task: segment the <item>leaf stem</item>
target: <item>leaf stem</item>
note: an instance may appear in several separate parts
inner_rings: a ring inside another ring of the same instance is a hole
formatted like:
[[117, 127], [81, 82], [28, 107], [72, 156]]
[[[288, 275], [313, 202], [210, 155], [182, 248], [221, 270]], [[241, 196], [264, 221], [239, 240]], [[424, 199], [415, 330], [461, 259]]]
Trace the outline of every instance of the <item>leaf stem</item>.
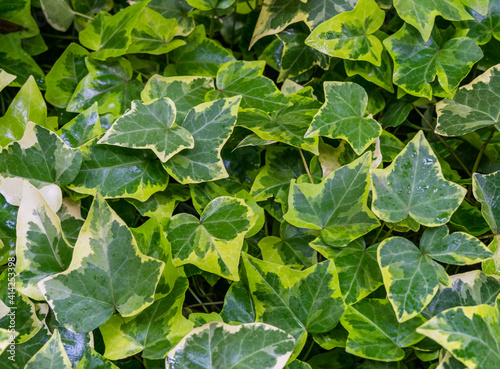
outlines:
[[314, 181], [309, 169], [307, 162], [301, 149], [299, 147], [299, 152], [301, 156], [305, 169], [311, 183], [314, 184]]
[[394, 231], [395, 225], [392, 225], [389, 229], [389, 230], [384, 236], [382, 240], [383, 241], [389, 237], [392, 233], [393, 229]]
[[253, 13], [254, 9], [255, 10], [251, 5], [249, 1], [250, 0], [246, 0], [246, 3]]
[[200, 306], [204, 309], [206, 313], [210, 313], [209, 312], [205, 305], [192, 289], [189, 285], [188, 289], [192, 295], [195, 299], [197, 302], [198, 300], [199, 306]]
[[479, 165], [480, 161], [487, 146], [493, 137], [496, 130], [495, 126], [494, 128], [493, 126], [490, 134], [480, 149], [472, 170], [472, 174], [476, 172]]
[[209, 35], [210, 38], [214, 37], [213, 36], [214, 31], [215, 13], [215, 8], [212, 9], [212, 14], [210, 22]]
[[77, 12], [73, 10], [73, 12], [72, 10], [73, 14], [87, 19], [91, 20], [94, 18], [87, 15]]
[[208, 302], [195, 304], [187, 306], [186, 307], [186, 308], [190, 308], [204, 306], [219, 305], [224, 304], [224, 301], [216, 301], [214, 302]]
[[484, 235], [476, 238], [480, 239], [484, 239], [491, 238], [495, 237], [495, 234], [487, 234], [489, 235]]
[[311, 352], [313, 347], [315, 343], [315, 342], [313, 339], [312, 342], [304, 356], [302, 357], [302, 361], [306, 361]]
[[370, 246], [374, 244], [375, 244], [383, 229], [385, 225], [385, 223], [386, 222], [382, 221], [381, 225], [378, 230], [377, 234], [376, 234], [371, 243]]
[[434, 134], [448, 150], [450, 153], [457, 161], [467, 174], [470, 177], [472, 177], [472, 173], [470, 171], [460, 159], [456, 154], [454, 151], [446, 142], [442, 137], [435, 133], [434, 128], [424, 115], [419, 111], [417, 107], [413, 106], [413, 108], [421, 117], [432, 130]]

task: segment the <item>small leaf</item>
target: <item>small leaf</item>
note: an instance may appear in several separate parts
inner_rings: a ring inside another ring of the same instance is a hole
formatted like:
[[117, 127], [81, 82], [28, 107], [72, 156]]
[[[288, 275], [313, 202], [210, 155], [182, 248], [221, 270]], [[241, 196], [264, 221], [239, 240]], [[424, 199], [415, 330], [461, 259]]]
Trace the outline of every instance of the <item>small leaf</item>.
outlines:
[[[500, 39], [500, 3], [496, 0], [489, 1], [489, 7], [488, 5], [488, 1], [482, 0], [478, 0], [486, 5], [483, 9], [475, 9], [470, 13], [474, 19], [455, 23], [457, 28], [457, 34], [461, 36], [466, 36], [472, 38], [479, 45], [483, 45], [487, 43], [491, 40], [492, 36], [496, 39]], [[472, 3], [477, 1], [475, 0], [460, 0], [465, 4], [468, 2]], [[481, 3], [476, 6], [481, 8]], [[472, 8], [469, 4], [468, 6]]]
[[475, 198], [482, 204], [481, 211], [484, 218], [487, 222], [494, 234], [500, 233], [500, 204], [498, 195], [500, 188], [500, 171], [499, 171], [485, 175], [474, 173], [473, 178], [473, 189]]
[[355, 83], [347, 82], [324, 82], [325, 102], [319, 111], [315, 116], [305, 136], [306, 137], [324, 136], [332, 138], [341, 138], [346, 140], [358, 155], [362, 154], [368, 147], [383, 132], [380, 126], [373, 118], [363, 118], [368, 102], [368, 96], [363, 88]]
[[44, 328], [38, 331], [38, 332], [33, 338], [28, 341], [21, 343], [16, 343], [15, 348], [15, 360], [10, 360], [9, 357], [12, 357], [8, 350], [4, 351], [2, 355], [0, 355], [0, 368], [5, 369], [24, 369], [26, 364], [45, 344], [52, 336], [48, 330]]
[[403, 151], [398, 155], [391, 165], [384, 169], [372, 169], [372, 176], [374, 190], [372, 208], [373, 212], [382, 220], [393, 223], [398, 222], [409, 216], [420, 224], [431, 227], [445, 224], [463, 200], [466, 190], [454, 183], [444, 179], [439, 163], [422, 131], [420, 131], [407, 145]]
[[133, 235], [126, 225], [99, 194], [94, 200], [75, 246], [73, 258], [69, 268], [65, 271], [42, 280], [38, 285], [54, 312], [58, 321], [79, 333], [89, 332], [107, 321], [116, 310], [124, 317], [134, 316], [153, 303], [155, 289], [165, 264], [140, 253]]
[[346, 72], [349, 77], [359, 75], [366, 80], [379, 86], [390, 92], [394, 92], [393, 77], [393, 70], [388, 52], [384, 50], [381, 55], [381, 65], [377, 66], [365, 61], [355, 61], [344, 59], [344, 64]]
[[174, 124], [176, 113], [174, 102], [168, 98], [156, 99], [143, 103], [139, 100], [132, 101], [131, 108], [123, 115], [117, 119], [103, 137], [98, 142], [98, 144], [105, 144], [131, 148], [144, 149], [151, 149], [159, 158], [164, 163], [177, 153], [186, 148], [194, 148], [194, 137], [184, 128]]
[[177, 20], [179, 27], [177, 31], [178, 35], [186, 36], [190, 34], [195, 27], [195, 22], [193, 17], [188, 14], [193, 8], [186, 2], [180, 2], [176, 0], [152, 0], [148, 3], [147, 7], [152, 9], [159, 13], [168, 19], [172, 18]]
[[0, 68], [0, 92], [17, 78], [16, 76], [7, 72]]
[[314, 48], [326, 54], [331, 56], [345, 59], [366, 61], [378, 66], [381, 66], [381, 55], [383, 48], [382, 43], [372, 34], [382, 26], [385, 18], [385, 12], [378, 7], [377, 3], [373, 0], [359, 0], [353, 10], [341, 13], [319, 25], [314, 30], [305, 41], [306, 45]]
[[179, 202], [184, 202], [190, 200], [190, 194], [188, 189], [181, 185], [177, 184], [169, 184], [164, 191], [156, 192], [144, 202], [134, 199], [125, 199], [129, 202], [134, 205], [141, 214], [142, 215], [148, 217], [154, 217], [160, 220], [171, 217], [174, 210]]
[[79, 363], [74, 369], [98, 369], [96, 368], [103, 369], [118, 369], [118, 367], [111, 362], [105, 359], [98, 353], [92, 348], [89, 348], [85, 355]]
[[251, 323], [234, 326], [219, 322], [211, 322], [191, 331], [168, 355], [166, 359], [166, 368], [172, 369], [191, 368], [198, 368], [203, 369], [252, 367], [266, 369], [280, 369], [284, 367], [292, 352], [294, 339], [282, 330], [267, 324], [259, 323]]
[[486, 261], [482, 263], [482, 268], [485, 273], [499, 275], [500, 277], [500, 240], [498, 235], [496, 235], [491, 242], [488, 247], [490, 251], [494, 253], [493, 259]]
[[98, 111], [98, 105], [96, 101], [91, 107], [79, 114], [73, 119], [56, 132], [69, 147], [77, 148], [84, 145], [103, 134], [105, 130], [101, 126]]
[[59, 333], [56, 329], [51, 337], [45, 344], [26, 364], [25, 369], [71, 369], [72, 367], [71, 363], [62, 344]]

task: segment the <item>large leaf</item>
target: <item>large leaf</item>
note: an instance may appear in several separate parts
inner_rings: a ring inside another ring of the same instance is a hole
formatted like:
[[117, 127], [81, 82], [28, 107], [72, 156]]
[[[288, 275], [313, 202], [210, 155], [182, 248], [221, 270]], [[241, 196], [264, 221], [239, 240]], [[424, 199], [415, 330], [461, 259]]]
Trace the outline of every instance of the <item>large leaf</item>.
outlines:
[[19, 32], [20, 36], [24, 38], [36, 36], [40, 32], [37, 23], [31, 14], [31, 0], [17, 0], [13, 2], [9, 1], [3, 1], [0, 5], [0, 19], [8, 21], [20, 26], [24, 29], [16, 30]]
[[242, 95], [241, 107], [258, 109], [269, 112], [291, 105], [287, 99], [277, 88], [272, 80], [263, 75], [265, 65], [265, 61], [232, 61], [226, 63], [218, 69], [216, 84], [218, 90], [206, 94], [210, 99], [222, 97], [228, 97]]
[[412, 95], [432, 98], [433, 90], [431, 84], [436, 78], [443, 89], [448, 93], [453, 93], [477, 61], [483, 57], [482, 51], [472, 39], [463, 37], [444, 40], [439, 30], [434, 28], [428, 41], [424, 40], [417, 30], [411, 26], [405, 24], [399, 31], [384, 40], [384, 44], [392, 58], [394, 62], [394, 83]]
[[440, 344], [447, 350], [452, 353], [454, 357], [471, 369], [484, 369], [497, 367], [500, 363], [500, 299], [497, 299], [497, 306], [483, 305], [463, 307], [458, 307], [446, 310], [434, 317], [419, 328], [417, 332], [424, 334]]
[[332, 18], [338, 14], [353, 10], [358, 0], [309, 0], [306, 2], [301, 2], [300, 6], [302, 11], [306, 14], [306, 20], [304, 21], [309, 27], [312, 30], [322, 23]]
[[359, 0], [353, 10], [341, 13], [319, 25], [314, 30], [305, 41], [306, 45], [314, 48], [328, 55], [335, 57], [352, 60], [366, 61], [378, 66], [381, 66], [381, 55], [383, 48], [382, 44], [378, 38], [372, 34], [381, 27], [385, 18], [385, 12], [379, 8], [375, 0]]
[[141, 93], [141, 97], [143, 101], [147, 101], [159, 98], [169, 97], [174, 103], [177, 111], [175, 123], [182, 124], [189, 110], [198, 105], [206, 101], [204, 98], [207, 92], [213, 89], [213, 82], [212, 78], [206, 77], [193, 77], [189, 76], [169, 77], [165, 77], [158, 75], [154, 75], [149, 79]]
[[356, 304], [348, 307], [341, 320], [341, 324], [346, 328], [349, 333], [346, 347], [346, 351], [352, 354], [362, 357], [376, 360], [391, 361], [395, 361], [402, 360], [405, 356], [405, 352], [402, 348], [415, 344], [424, 338], [414, 330], [425, 321], [423, 317], [417, 316], [413, 319], [407, 322], [399, 323], [388, 300], [376, 299], [364, 299]]
[[26, 364], [44, 345], [51, 337], [50, 332], [46, 328], [42, 329], [31, 339], [22, 343], [16, 343], [13, 351], [9, 349], [5, 351], [0, 356], [0, 369], [24, 369]]
[[62, 32], [66, 32], [73, 22], [74, 18], [74, 13], [67, 0], [41, 0], [40, 3], [41, 6], [48, 23], [55, 29]]
[[80, 81], [87, 75], [88, 71], [85, 62], [85, 58], [90, 54], [87, 50], [75, 43], [71, 43], [61, 55], [47, 75], [46, 80], [47, 87], [45, 97], [48, 102], [57, 107], [61, 108], [65, 108], [69, 102]]
[[143, 103], [138, 100], [133, 100], [130, 110], [116, 120], [111, 127], [106, 133], [98, 142], [98, 144], [105, 144], [131, 148], [146, 149], [151, 149], [159, 158], [164, 163], [177, 153], [187, 148], [190, 149], [194, 147], [194, 140], [192, 135], [186, 129], [175, 124], [176, 109], [172, 100], [168, 98], [159, 98]]
[[422, 131], [420, 131], [407, 145], [403, 151], [398, 155], [391, 165], [384, 169], [372, 169], [372, 177], [374, 188], [372, 210], [380, 219], [393, 223], [398, 222], [409, 216], [420, 224], [427, 226], [438, 226], [446, 223], [463, 200], [466, 190], [460, 186], [444, 179], [440, 165]]
[[491, 68], [476, 78], [469, 84], [461, 87], [456, 94], [453, 100], [445, 99], [436, 104], [437, 114], [437, 121], [436, 132], [442, 135], [451, 136], [460, 136], [484, 127], [498, 124], [500, 113], [500, 106], [495, 103], [498, 94], [500, 90], [500, 64]]
[[472, 20], [457, 22], [457, 33], [462, 36], [466, 36], [472, 38], [480, 45], [486, 44], [491, 40], [492, 36], [496, 39], [500, 39], [500, 2], [497, 0], [490, 0], [488, 5], [488, 1], [485, 2], [487, 8], [485, 12], [481, 12], [476, 10], [470, 12], [474, 19]]
[[137, 150], [105, 145], [97, 145], [95, 140], [79, 148], [83, 157], [81, 170], [69, 187], [74, 191], [83, 194], [94, 195], [98, 193], [105, 198], [131, 197], [145, 202], [153, 193], [164, 190], [167, 186], [169, 177], [155, 155], [145, 150]]
[[132, 41], [131, 34], [141, 14], [143, 8], [147, 5], [147, 1], [141, 1], [133, 5], [129, 6], [112, 16], [104, 12], [99, 13], [84, 30], [79, 33], [79, 40], [82, 45], [94, 51], [91, 54], [94, 59], [104, 60], [110, 57], [117, 57], [125, 54]]
[[78, 332], [89, 332], [104, 323], [117, 311], [124, 317], [136, 315], [154, 302], [155, 289], [164, 267], [164, 263], [140, 253], [133, 235], [126, 225], [99, 194], [93, 202], [74, 249], [73, 258], [69, 267], [66, 271], [47, 278], [39, 283], [39, 287], [53, 310], [58, 321]]
[[132, 356], [142, 351], [141, 357], [151, 359], [163, 359], [170, 350], [188, 333], [192, 330], [193, 324], [182, 315], [182, 308], [184, 300], [184, 295], [188, 287], [188, 280], [184, 277], [178, 277], [175, 286], [169, 295], [155, 302], [134, 318], [126, 320], [119, 316], [114, 316], [99, 328], [103, 336], [105, 347], [104, 357], [113, 360], [117, 360]]
[[284, 266], [259, 260], [244, 253], [243, 260], [251, 294], [255, 305], [256, 321], [271, 324], [284, 330], [295, 338], [294, 356], [300, 352], [307, 339], [307, 333], [322, 333], [327, 332], [335, 327], [339, 321], [345, 307], [340, 291], [337, 273], [332, 261], [322, 262], [302, 271], [295, 270]]
[[242, 368], [282, 369], [291, 355], [294, 343], [294, 339], [282, 330], [267, 324], [259, 323], [251, 323], [233, 326], [219, 322], [211, 322], [191, 331], [169, 354], [166, 360], [166, 368], [172, 369], [193, 368], [191, 369]]
[[173, 257], [174, 265], [193, 264], [201, 269], [224, 277], [233, 280], [238, 280], [238, 268], [241, 250], [244, 236], [253, 226], [255, 214], [243, 200], [224, 196], [216, 198], [209, 203], [201, 215], [199, 219], [188, 213], [178, 214], [172, 217], [166, 228], [167, 237], [171, 244]]
[[220, 155], [222, 147], [228, 139], [236, 122], [237, 111], [242, 97], [233, 97], [200, 104], [189, 111], [181, 127], [185, 129], [191, 134], [194, 139], [194, 147], [183, 151], [172, 157], [165, 165], [168, 172], [179, 182], [183, 184], [210, 181], [228, 177], [224, 164]]
[[43, 296], [37, 286], [39, 281], [51, 275], [62, 272], [68, 268], [72, 257], [73, 249], [66, 240], [63, 234], [59, 218], [46, 202], [37, 189], [26, 181], [24, 182], [22, 199], [18, 214], [17, 231], [17, 241], [16, 254], [17, 258], [16, 271], [20, 276], [15, 287], [23, 294], [35, 300], [44, 300]]
[[26, 364], [25, 369], [71, 369], [72, 367], [71, 363], [62, 344], [59, 332], [56, 330], [42, 348], [34, 355], [31, 358]]
[[58, 135], [48, 130], [29, 121], [22, 139], [7, 146], [0, 154], [0, 173], [6, 177], [21, 177], [26, 179], [36, 185], [40, 185], [50, 183], [55, 183], [61, 186], [68, 185], [75, 178], [79, 171], [82, 163], [82, 156], [80, 152], [67, 146]]
[[434, 24], [435, 17], [440, 16], [449, 20], [463, 20], [472, 19], [471, 15], [467, 13], [466, 9], [460, 0], [394, 0], [394, 6], [400, 16], [403, 20], [416, 28], [422, 35], [425, 42], [429, 40]]
[[31, 75], [27, 81], [20, 90], [9, 106], [7, 111], [4, 116], [0, 118], [0, 125], [2, 128], [0, 135], [0, 146], [5, 146], [14, 141], [21, 139], [24, 133], [26, 126], [30, 121], [46, 127], [47, 108], [44, 100], [39, 90], [33, 77]]
[[304, 137], [326, 136], [332, 138], [338, 138], [345, 139], [351, 146], [358, 155], [362, 154], [373, 142], [382, 133], [382, 129], [377, 121], [369, 117], [362, 117], [365, 113], [368, 102], [368, 96], [363, 88], [355, 83], [347, 82], [324, 82], [325, 102], [318, 113], [315, 116]]
[[478, 201], [482, 204], [481, 211], [484, 218], [487, 222], [490, 228], [495, 235], [500, 233], [500, 200], [499, 196], [500, 192], [500, 170], [493, 173], [484, 175], [477, 173], [473, 174], [473, 189], [474, 195]]
[[319, 240], [331, 246], [341, 247], [346, 245], [355, 239], [362, 236], [371, 230], [379, 226], [379, 222], [367, 207], [367, 201], [370, 184], [369, 171], [371, 163], [371, 156], [367, 154], [333, 172], [323, 180], [320, 184], [296, 183], [293, 179], [289, 195], [289, 209], [283, 219], [297, 227], [320, 230]]
[[135, 79], [132, 80], [132, 67], [129, 61], [123, 58], [112, 59], [109, 61], [101, 62], [88, 58], [86, 60], [86, 66], [89, 72], [78, 84], [67, 106], [67, 110], [71, 112], [82, 112], [92, 106], [95, 102], [99, 102], [99, 114], [110, 113], [116, 116], [122, 114], [129, 105], [132, 100], [138, 99], [143, 86], [141, 82]]

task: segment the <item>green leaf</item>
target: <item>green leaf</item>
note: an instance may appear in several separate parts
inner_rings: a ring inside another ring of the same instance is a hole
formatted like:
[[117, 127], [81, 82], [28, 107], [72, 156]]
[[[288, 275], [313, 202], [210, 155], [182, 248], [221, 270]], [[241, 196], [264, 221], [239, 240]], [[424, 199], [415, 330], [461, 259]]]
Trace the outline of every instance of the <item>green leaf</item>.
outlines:
[[500, 170], [493, 173], [484, 175], [477, 173], [473, 173], [473, 192], [476, 199], [482, 204], [481, 211], [484, 218], [487, 222], [494, 235], [500, 233], [500, 204], [498, 194], [500, 190]]
[[419, 342], [423, 337], [414, 330], [425, 321], [419, 314], [413, 319], [403, 323], [399, 323], [388, 300], [378, 299], [364, 299], [356, 304], [348, 307], [341, 320], [341, 324], [346, 328], [349, 333], [346, 348], [347, 352], [360, 357], [376, 360], [391, 361], [397, 361], [402, 360], [405, 356], [404, 348]]
[[484, 369], [496, 367], [500, 364], [500, 304], [497, 298], [497, 306], [483, 305], [463, 307], [458, 307], [446, 310], [425, 323], [418, 330], [419, 333], [424, 334], [440, 344], [448, 351], [452, 353], [454, 357], [471, 369]]
[[301, 10], [306, 14], [306, 20], [304, 21], [309, 27], [312, 30], [322, 23], [332, 18], [338, 14], [353, 10], [358, 0], [336, 0], [333, 3], [329, 0], [309, 0], [309, 1], [300, 3]]
[[428, 41], [424, 40], [415, 28], [405, 24], [399, 31], [384, 40], [384, 44], [392, 58], [394, 62], [394, 83], [410, 94], [431, 99], [433, 92], [431, 84], [436, 77], [445, 92], [452, 93], [456, 90], [460, 83], [467, 75], [473, 66], [483, 55], [482, 51], [472, 39], [463, 37], [447, 40], [442, 37], [438, 29], [434, 28]]
[[[474, 19], [455, 23], [457, 28], [457, 34], [460, 36], [464, 36], [472, 38], [477, 44], [482, 45], [486, 44], [491, 40], [492, 36], [499, 41], [500, 37], [500, 2], [497, 0], [490, 0], [488, 6], [488, 1], [482, 1], [486, 5], [484, 11], [476, 10], [471, 11], [472, 18]], [[465, 3], [466, 0], [461, 1]]]
[[371, 161], [369, 152], [353, 162], [338, 169], [325, 178], [320, 184], [296, 183], [292, 179], [289, 197], [289, 209], [283, 218], [288, 222], [297, 227], [321, 230], [318, 239], [331, 246], [340, 247], [344, 246], [379, 226], [379, 222], [367, 207], [368, 194], [370, 185], [369, 172]]
[[347, 82], [324, 82], [325, 102], [319, 111], [315, 116], [305, 136], [306, 137], [325, 136], [331, 138], [338, 138], [345, 139], [351, 146], [358, 155], [361, 155], [376, 138], [382, 133], [382, 129], [378, 123], [370, 117], [366, 118], [364, 116], [368, 102], [368, 96], [363, 88], [355, 83]]
[[0, 328], [0, 356], [10, 344], [11, 337], [15, 338], [18, 334], [18, 332], [11, 332], [7, 329]]
[[468, 265], [477, 263], [492, 258], [493, 254], [488, 249], [480, 240], [466, 233], [460, 232], [456, 232], [449, 234], [448, 226], [444, 225], [439, 227], [426, 229], [423, 234], [420, 241], [421, 251], [432, 258], [443, 263], [457, 265]]
[[333, 262], [329, 261], [322, 262], [302, 271], [295, 270], [281, 265], [265, 262], [243, 253], [244, 265], [256, 311], [256, 321], [274, 325], [292, 335], [295, 339], [294, 357], [300, 352], [306, 341], [307, 333], [322, 333], [327, 332], [335, 327], [344, 311], [345, 306], [340, 292], [338, 278]]
[[94, 17], [94, 16], [100, 12], [106, 12], [110, 11], [113, 7], [113, 0], [71, 0], [72, 7], [78, 14], [75, 13], [75, 27], [77, 30], [81, 30], [85, 28], [90, 22]]
[[17, 78], [16, 76], [7, 72], [0, 68], [0, 92], [12, 82]]
[[99, 114], [111, 113], [116, 116], [122, 114], [134, 99], [138, 99], [143, 86], [141, 82], [135, 79], [132, 80], [132, 68], [130, 62], [123, 58], [118, 58], [103, 62], [96, 61], [86, 57], [86, 66], [89, 72], [79, 83], [70, 100], [67, 107], [67, 111], [72, 112], [82, 112], [92, 106], [95, 102], [99, 102]]
[[321, 105], [317, 100], [296, 94], [288, 96], [291, 106], [280, 109], [270, 114], [258, 109], [244, 109], [239, 112], [237, 124], [253, 131], [261, 138], [267, 140], [272, 140], [285, 143], [298, 148], [306, 150], [318, 155], [318, 143], [319, 141], [317, 137], [309, 137], [303, 138], [314, 117]]
[[174, 50], [169, 54], [171, 59], [175, 64], [175, 72], [180, 75], [215, 77], [219, 69], [224, 63], [235, 60], [231, 52], [223, 47], [219, 42], [206, 37], [204, 26], [199, 25], [189, 35], [186, 39], [186, 45], [178, 48]]
[[149, 8], [144, 8], [134, 29], [131, 35], [132, 41], [126, 53], [147, 53], [155, 55], [159, 55], [167, 53], [176, 48], [187, 44], [182, 40], [173, 40], [179, 25], [175, 19], [166, 19], [160, 14]]
[[432, 260], [431, 257], [423, 253], [423, 250], [419, 250], [411, 241], [401, 237], [392, 237], [383, 241], [378, 248], [377, 256], [388, 298], [394, 309], [398, 321], [403, 322], [410, 320], [419, 314], [427, 306], [438, 291], [439, 283], [441, 279], [440, 274], [446, 277], [448, 286], [450, 283], [449, 278], [446, 274], [443, 267]]
[[65, 351], [73, 367], [77, 365], [82, 359], [84, 357], [87, 350], [91, 344], [92, 336], [90, 333], [84, 333], [82, 334], [73, 332], [65, 327], [55, 319], [51, 316], [48, 321], [46, 318], [45, 322], [48, 326], [49, 330], [53, 332], [58, 331], [60, 336], [61, 341]]
[[173, 101], [168, 98], [159, 98], [143, 103], [139, 100], [132, 101], [131, 108], [123, 115], [117, 119], [103, 137], [98, 142], [98, 144], [105, 144], [138, 149], [151, 149], [159, 158], [164, 163], [179, 152], [187, 148], [190, 149], [194, 147], [194, 140], [192, 135], [186, 129], [175, 124], [176, 109]]
[[499, 248], [500, 242], [499, 237], [498, 235], [494, 237], [492, 242], [488, 246], [490, 251], [494, 253], [494, 258], [490, 260], [486, 261], [482, 263], [482, 267], [483, 271], [489, 274], [491, 274], [500, 275], [500, 246]]
[[242, 97], [234, 97], [232, 98], [222, 99], [197, 105], [189, 111], [181, 127], [189, 132], [194, 139], [194, 147], [183, 151], [174, 156], [165, 163], [165, 167], [169, 174], [179, 182], [183, 184], [190, 183], [197, 183], [205, 181], [211, 181], [228, 177], [224, 164], [220, 155], [220, 151], [230, 135], [236, 122], [237, 111]]
[[145, 1], [141, 1], [133, 5], [129, 6], [112, 16], [104, 12], [99, 13], [84, 30], [79, 33], [79, 40], [82, 45], [95, 51], [91, 53], [93, 59], [104, 60], [110, 57], [115, 57], [124, 55], [131, 44], [132, 40], [131, 34], [144, 8], [148, 3]]
[[17, 255], [16, 272], [19, 276], [16, 287], [21, 293], [35, 300], [43, 300], [43, 296], [37, 286], [38, 281], [54, 274], [59, 273], [67, 269], [71, 260], [73, 249], [68, 243], [63, 234], [59, 218], [49, 206], [36, 188], [25, 181], [21, 203], [18, 214], [16, 257]]
[[[379, 287], [383, 285], [382, 276], [377, 261], [377, 244], [367, 248], [362, 238], [352, 242], [344, 248], [328, 248], [324, 256], [334, 261], [339, 278], [340, 287], [342, 295], [346, 304], [351, 305], [363, 299]], [[315, 247], [318, 251], [322, 251]]]
[[124, 317], [134, 316], [153, 303], [155, 289], [164, 267], [164, 263], [140, 253], [133, 235], [126, 225], [99, 194], [93, 202], [74, 249], [73, 258], [69, 267], [66, 271], [44, 279], [39, 283], [39, 287], [56, 315], [57, 320], [74, 331], [81, 333], [91, 331], [107, 321], [116, 310]]
[[197, 9], [204, 11], [209, 11], [215, 8], [218, 2], [218, 0], [187, 0], [187, 3]]
[[297, 24], [292, 27], [291, 26], [276, 36], [284, 43], [283, 53], [281, 58], [280, 73], [277, 80], [278, 82], [282, 82], [288, 78], [296, 77], [308, 71], [317, 65], [324, 69], [328, 69], [330, 62], [328, 57], [320, 52], [304, 44], [309, 33], [309, 29], [301, 24]]
[[77, 148], [86, 144], [96, 138], [102, 135], [105, 131], [101, 126], [98, 111], [98, 103], [96, 102], [91, 107], [79, 114], [77, 116], [67, 123], [56, 132], [69, 147]]
[[40, 33], [37, 23], [31, 14], [31, 0], [17, 0], [13, 2], [9, 1], [3, 1], [0, 5], [0, 19], [8, 21], [16, 24], [25, 28], [19, 31], [18, 31], [20, 36], [23, 38], [33, 37]]
[[393, 80], [393, 70], [390, 59], [389, 54], [384, 50], [381, 55], [381, 65], [377, 66], [365, 61], [356, 61], [344, 59], [344, 64], [346, 72], [349, 77], [359, 75], [366, 80], [379, 86], [390, 92], [394, 92]]
[[213, 82], [212, 78], [204, 77], [178, 76], [180, 77], [166, 77], [154, 75], [147, 82], [141, 94], [141, 99], [146, 102], [153, 99], [168, 97], [174, 102], [177, 112], [175, 120], [175, 124], [182, 124], [189, 110], [200, 104], [205, 102], [204, 98], [207, 92], [213, 89]]
[[244, 236], [253, 226], [255, 214], [243, 200], [224, 196], [216, 198], [209, 203], [201, 215], [200, 219], [186, 213], [178, 214], [172, 217], [166, 228], [167, 237], [172, 247], [174, 265], [192, 264], [205, 271], [222, 276], [231, 280], [238, 280], [238, 264]]
[[294, 339], [282, 330], [267, 324], [257, 323], [252, 323], [234, 326], [219, 322], [211, 322], [191, 331], [167, 356], [166, 367], [172, 369], [191, 368], [195, 369], [230, 368], [242, 368], [253, 367], [265, 369], [280, 369], [284, 367], [292, 352]]
[[397, 11], [399, 16], [406, 22], [416, 28], [421, 34], [425, 42], [429, 41], [434, 24], [435, 17], [440, 16], [448, 20], [463, 20], [472, 19], [471, 15], [466, 10], [464, 6], [460, 0], [394, 0], [394, 6]]
[[263, 75], [265, 65], [265, 61], [232, 61], [226, 63], [218, 69], [216, 84], [218, 90], [210, 92], [206, 95], [206, 99], [211, 99], [221, 97], [242, 96], [241, 107], [258, 109], [269, 112], [286, 107], [291, 105], [287, 98], [278, 90], [273, 81]]
[[80, 169], [82, 162], [82, 156], [80, 152], [67, 146], [58, 135], [48, 130], [31, 122], [28, 122], [24, 135], [22, 139], [7, 146], [3, 150], [0, 154], [0, 172], [3, 176], [10, 177], [21, 177], [26, 179], [35, 185], [42, 185], [48, 183], [55, 183], [60, 186], [66, 186], [76, 177]]
[[114, 316], [107, 322], [99, 328], [103, 336], [106, 350], [103, 356], [112, 360], [119, 360], [142, 352], [141, 357], [151, 359], [163, 359], [172, 348], [179, 343], [182, 338], [192, 330], [194, 324], [182, 316], [182, 308], [188, 284], [187, 278], [179, 276], [173, 289], [167, 296], [156, 301], [133, 319], [124, 319], [119, 316]]
[[46, 342], [50, 339], [51, 335], [46, 329], [41, 329], [33, 338], [28, 341], [21, 343], [16, 343], [14, 350], [14, 360], [8, 358], [13, 358], [8, 349], [4, 353], [0, 357], [0, 368], [5, 369], [23, 369], [28, 361], [43, 347]]
[[40, 4], [42, 8], [43, 12], [48, 23], [55, 29], [62, 32], [66, 32], [73, 22], [74, 17], [74, 13], [67, 0], [40, 0]]
[[79, 363], [74, 369], [118, 369], [118, 367], [111, 362], [105, 359], [98, 353], [94, 349], [90, 348], [86, 351], [85, 355]]
[[231, 284], [224, 298], [224, 304], [222, 312], [220, 314], [224, 321], [228, 323], [236, 322], [241, 323], [253, 323], [255, 320], [255, 309], [251, 293], [248, 286], [248, 282], [244, 268], [240, 268], [240, 280]]
[[71, 369], [72, 367], [71, 363], [62, 344], [59, 332], [56, 330], [45, 344], [26, 364], [25, 369]]
[[453, 215], [450, 220], [450, 224], [456, 229], [463, 232], [468, 233], [476, 237], [484, 234], [490, 229], [489, 226], [484, 219], [480, 211], [477, 207], [470, 204], [466, 201], [464, 201]]
[[38, 124], [42, 126], [46, 126], [47, 109], [46, 105], [32, 75], [23, 86], [12, 101], [7, 111], [4, 116], [0, 118], [0, 125], [2, 128], [0, 135], [0, 146], [5, 146], [11, 142], [19, 140], [25, 132], [26, 127], [30, 121]]
[[147, 6], [147, 7], [152, 9], [159, 13], [168, 19], [172, 18], [177, 20], [179, 27], [177, 31], [178, 35], [186, 36], [190, 34], [195, 27], [195, 22], [193, 17], [188, 14], [193, 8], [186, 2], [182, 2], [175, 0], [151, 0]]
[[169, 177], [162, 166], [160, 161], [151, 153], [145, 150], [140, 151], [131, 149], [105, 145], [96, 145], [95, 139], [79, 149], [82, 153], [83, 159], [80, 172], [69, 186], [70, 189], [81, 194], [94, 195], [98, 193], [105, 198], [117, 198], [128, 197], [143, 201], [147, 200], [151, 195], [166, 188]]
[[0, 224], [0, 264], [7, 264], [9, 257], [14, 257], [16, 250], [16, 227], [18, 210], [17, 206], [15, 206], [9, 203], [1, 193], [0, 196], [0, 218], [3, 220]]
[[378, 7], [377, 3], [373, 0], [359, 0], [353, 10], [341, 13], [319, 25], [314, 30], [305, 41], [306, 45], [314, 48], [330, 56], [346, 59], [366, 61], [378, 66], [381, 66], [381, 55], [383, 48], [382, 44], [377, 37], [372, 34], [382, 26], [385, 18], [385, 12]]
[[85, 58], [90, 54], [87, 50], [75, 43], [71, 43], [59, 57], [46, 77], [46, 81], [47, 87], [45, 97], [48, 102], [53, 105], [60, 108], [66, 108], [70, 100], [80, 81], [87, 75], [88, 71], [85, 62]]
[[420, 224], [431, 227], [445, 224], [463, 200], [466, 191], [463, 187], [444, 179], [439, 163], [422, 131], [420, 131], [407, 145], [403, 151], [398, 155], [391, 165], [384, 169], [372, 169], [373, 191], [372, 211], [382, 220], [393, 223], [398, 222], [409, 216]]

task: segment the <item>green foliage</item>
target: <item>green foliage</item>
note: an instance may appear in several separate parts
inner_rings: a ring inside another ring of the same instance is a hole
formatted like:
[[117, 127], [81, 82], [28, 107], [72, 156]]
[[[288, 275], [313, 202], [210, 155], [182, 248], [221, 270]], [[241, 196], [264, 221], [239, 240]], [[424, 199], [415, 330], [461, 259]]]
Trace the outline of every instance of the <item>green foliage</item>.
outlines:
[[158, 369], [162, 368], [277, 369], [495, 369], [500, 363], [500, 0], [0, 0], [0, 315], [0, 369]]

